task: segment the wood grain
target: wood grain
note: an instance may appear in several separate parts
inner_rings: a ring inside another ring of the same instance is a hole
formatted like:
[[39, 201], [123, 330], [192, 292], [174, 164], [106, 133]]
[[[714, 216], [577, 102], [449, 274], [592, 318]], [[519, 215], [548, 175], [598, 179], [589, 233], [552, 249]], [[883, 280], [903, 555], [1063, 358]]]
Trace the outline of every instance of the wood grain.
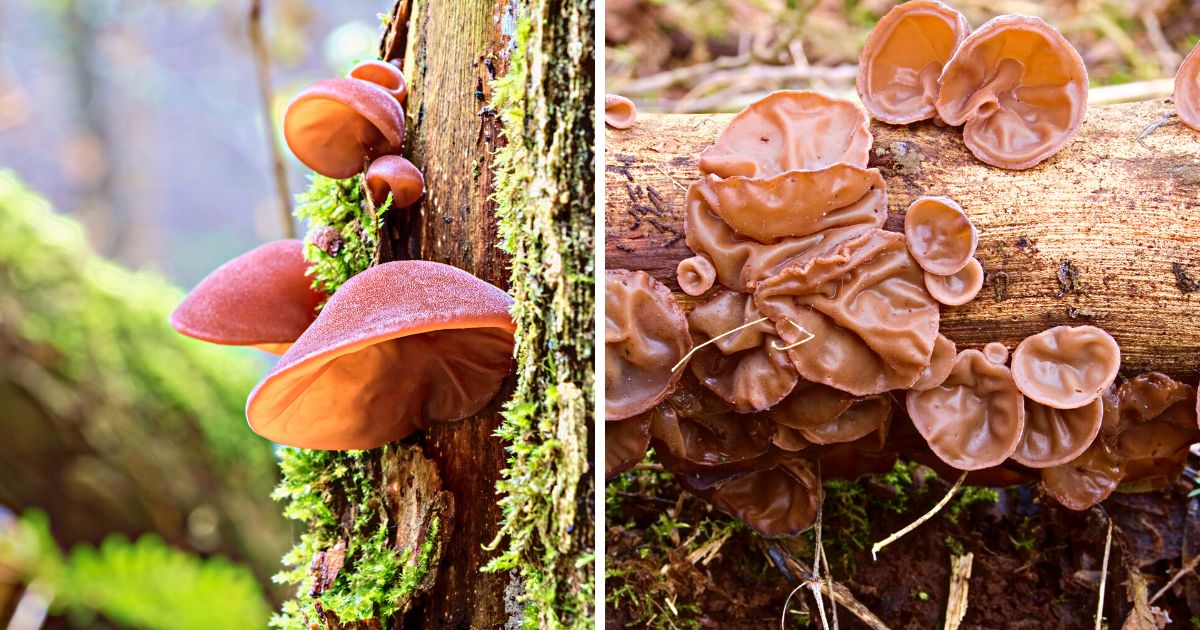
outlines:
[[[1173, 108], [1167, 101], [1154, 101], [1092, 108], [1081, 131], [1063, 151], [1028, 171], [1004, 171], [974, 160], [955, 129], [927, 123], [898, 127], [875, 124], [871, 165], [880, 167], [888, 186], [890, 214], [886, 229], [902, 231], [904, 208], [919, 195], [946, 195], [960, 202], [980, 232], [977, 256], [988, 274], [982, 293], [968, 305], [942, 308], [942, 331], [961, 347], [977, 347], [994, 340], [1013, 346], [1027, 336], [1056, 325], [1096, 324], [1111, 333], [1121, 345], [1126, 373], [1155, 370], [1192, 380], [1200, 371], [1200, 134], [1174, 121], [1158, 129], [1140, 145], [1134, 141], [1140, 131]], [[691, 255], [683, 241], [683, 203], [687, 184], [698, 177], [697, 156], [729, 122], [731, 115], [644, 115], [630, 131], [606, 130], [605, 183], [606, 267], [645, 270], [669, 286], [686, 305], [696, 300], [679, 292], [674, 271], [678, 261]]]

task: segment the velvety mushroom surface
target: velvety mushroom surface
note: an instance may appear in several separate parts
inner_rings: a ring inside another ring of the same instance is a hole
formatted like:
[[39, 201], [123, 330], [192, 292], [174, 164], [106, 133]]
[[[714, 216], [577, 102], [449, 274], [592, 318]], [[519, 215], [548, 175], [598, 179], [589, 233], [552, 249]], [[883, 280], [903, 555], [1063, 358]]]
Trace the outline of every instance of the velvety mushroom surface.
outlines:
[[939, 91], [939, 78], [946, 63], [972, 29], [964, 16], [941, 2], [934, 0], [913, 0], [895, 6], [878, 22], [868, 36], [860, 58], [856, 89], [863, 104], [873, 117], [889, 124], [906, 124], [935, 117], [935, 104]]
[[737, 176], [764, 178], [795, 170], [819, 170], [841, 162], [865, 169], [873, 139], [866, 114], [853, 102], [834, 98], [812, 91], [777, 91], [749, 105], [733, 118], [711, 147], [701, 152], [699, 166], [703, 173], [716, 175], [723, 178]]
[[1175, 77], [1174, 98], [1175, 109], [1179, 117], [1185, 124], [1193, 129], [1200, 131], [1200, 42], [1188, 55], [1180, 66]]
[[402, 108], [389, 92], [374, 84], [351, 78], [334, 78], [316, 82], [298, 93], [289, 104], [284, 117], [283, 130], [286, 143], [296, 157], [307, 166], [321, 175], [336, 179], [344, 179], [363, 171], [368, 162], [380, 156], [401, 153], [405, 137], [405, 122]]
[[637, 114], [636, 107], [632, 100], [625, 97], [613, 94], [605, 94], [605, 124], [616, 129], [624, 130], [632, 127], [636, 120]]
[[1103, 414], [1102, 402], [1099, 398], [1079, 408], [1065, 410], [1053, 408], [1025, 399], [1025, 428], [1017, 448], [1012, 455], [1012, 459], [1030, 468], [1046, 468], [1066, 463], [1082, 455], [1099, 433]]
[[925, 271], [939, 275], [951, 275], [963, 269], [974, 254], [978, 243], [977, 231], [959, 204], [946, 197], [921, 197], [910, 204], [904, 218], [904, 231], [910, 253]]
[[514, 326], [509, 313], [513, 301], [506, 293], [458, 268], [426, 261], [397, 261], [377, 265], [351, 278], [330, 298], [316, 320], [249, 395], [246, 415], [255, 432], [277, 443], [312, 449], [369, 449], [394, 441], [434, 424], [468, 417], [479, 411], [494, 397], [511, 368]]
[[1024, 427], [1024, 408], [1023, 399], [1007, 367], [991, 362], [979, 351], [970, 349], [959, 352], [949, 376], [940, 385], [924, 391], [909, 390], [906, 401], [908, 414], [916, 428], [927, 441], [931, 450], [943, 461], [959, 470], [976, 470], [997, 466], [1017, 449]]
[[990, 165], [1010, 169], [1025, 169], [1033, 166], [1059, 151], [1077, 132], [1085, 117], [1088, 86], [1087, 71], [1079, 54], [1059, 32], [1038, 17], [1008, 15], [994, 18], [968, 36], [945, 67], [940, 80], [941, 88], [936, 107], [941, 118], [950, 125], [964, 125], [963, 134], [966, 145], [977, 158]]
[[1120, 366], [1120, 350], [1116, 342], [1107, 332], [1093, 326], [1058, 326], [1029, 337], [1022, 341], [1013, 352], [1011, 366], [1014, 379], [1023, 394], [1041, 404], [1060, 409], [1071, 409], [1083, 406], [1096, 399], [1115, 379]]
[[982, 287], [985, 276], [982, 266], [976, 258], [969, 258], [966, 265], [958, 271], [950, 275], [938, 275], [927, 272], [924, 277], [925, 287], [929, 294], [940, 303], [947, 306], [958, 306], [968, 303], [977, 296]]
[[391, 208], [403, 209], [412, 206], [423, 196], [425, 191], [423, 174], [407, 159], [396, 155], [387, 155], [379, 158], [372, 162], [366, 172], [367, 187], [373, 203], [378, 207], [386, 201], [390, 193], [392, 197]]
[[398, 103], [404, 105], [407, 94], [407, 82], [402, 72], [394, 64], [378, 60], [366, 60], [353, 67], [348, 73], [349, 77], [369, 82], [382, 88], [395, 98]]
[[279, 240], [262, 245], [226, 263], [205, 277], [185, 298], [169, 317], [169, 324], [182, 334], [215, 344], [251, 346], [275, 354], [282, 354], [316, 319], [318, 306], [328, 296], [312, 289], [312, 278], [307, 276], [308, 264], [303, 255], [303, 242], [299, 240]]
[[692, 348], [686, 317], [667, 288], [642, 271], [608, 270], [605, 274], [605, 303], [606, 307], [605, 350], [606, 418], [615, 420], [622, 419], [647, 411], [665, 397], [678, 380], [684, 369], [671, 370]]

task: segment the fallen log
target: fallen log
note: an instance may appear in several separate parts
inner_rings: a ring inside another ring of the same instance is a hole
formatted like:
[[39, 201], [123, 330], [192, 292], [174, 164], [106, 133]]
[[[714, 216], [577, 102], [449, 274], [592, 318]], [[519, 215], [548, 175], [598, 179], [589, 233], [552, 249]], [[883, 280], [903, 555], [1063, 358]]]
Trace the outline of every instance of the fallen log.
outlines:
[[[987, 272], [984, 288], [971, 304], [942, 308], [942, 331], [962, 348], [999, 340], [1012, 347], [1025, 337], [1057, 325], [1092, 324], [1106, 329], [1120, 343], [1126, 373], [1157, 370], [1191, 381], [1200, 371], [1200, 134], [1171, 119], [1139, 143], [1134, 141], [1145, 128], [1173, 109], [1167, 101], [1152, 101], [1091, 108], [1080, 132], [1062, 152], [1028, 171], [1005, 171], [977, 162], [966, 148], [957, 129], [922, 123], [906, 126], [872, 125], [875, 141], [870, 163], [882, 171], [889, 189], [889, 230], [902, 231], [904, 209], [919, 195], [946, 195], [960, 202], [980, 232], [977, 257]], [[683, 209], [686, 186], [699, 176], [696, 155], [713, 141], [732, 116], [647, 114], [629, 131], [606, 130], [605, 186], [606, 268], [644, 269], [672, 289], [687, 309], [697, 300], [680, 292], [675, 276], [676, 263], [692, 254], [683, 241]]]

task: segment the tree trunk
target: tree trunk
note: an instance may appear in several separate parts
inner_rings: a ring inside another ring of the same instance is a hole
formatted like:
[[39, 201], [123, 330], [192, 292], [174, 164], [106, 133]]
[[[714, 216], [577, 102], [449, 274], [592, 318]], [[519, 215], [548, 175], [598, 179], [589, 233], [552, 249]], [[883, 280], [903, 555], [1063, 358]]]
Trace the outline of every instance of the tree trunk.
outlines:
[[[1191, 379], [1200, 369], [1200, 307], [1193, 303], [1200, 286], [1200, 135], [1174, 119], [1145, 138], [1145, 147], [1134, 142], [1141, 131], [1172, 108], [1167, 102], [1157, 101], [1091, 108], [1079, 133], [1066, 150], [1028, 171], [1005, 171], [974, 160], [955, 128], [923, 124], [899, 127], [875, 124], [871, 165], [881, 169], [888, 185], [890, 217], [885, 228], [901, 232], [905, 207], [920, 195], [945, 195], [961, 203], [980, 232], [977, 256], [988, 274], [983, 291], [967, 306], [942, 308], [942, 332], [963, 348], [1000, 340], [1011, 347], [1027, 336], [1057, 325], [1095, 324], [1111, 333], [1121, 345], [1124, 368], [1132, 372], [1156, 370]], [[630, 131], [608, 130], [606, 164], [606, 251], [608, 268], [644, 269], [671, 287], [685, 305], [696, 301], [678, 291], [674, 270], [679, 261], [691, 255], [682, 238], [685, 188], [698, 175], [697, 156], [729, 122], [730, 115], [644, 115]]]

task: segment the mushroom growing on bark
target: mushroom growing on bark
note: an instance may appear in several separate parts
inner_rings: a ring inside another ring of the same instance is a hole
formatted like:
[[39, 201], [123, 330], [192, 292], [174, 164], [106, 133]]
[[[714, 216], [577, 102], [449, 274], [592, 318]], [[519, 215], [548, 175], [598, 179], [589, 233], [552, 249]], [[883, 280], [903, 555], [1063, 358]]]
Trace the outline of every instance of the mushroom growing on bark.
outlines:
[[1045, 468], [1061, 465], [1077, 458], [1092, 444], [1099, 432], [1103, 416], [1102, 401], [1098, 398], [1082, 407], [1064, 410], [1046, 406], [1029, 399], [1025, 399], [1025, 427], [1017, 448], [1012, 455], [1012, 459], [1031, 468]]
[[959, 205], [947, 197], [921, 197], [910, 204], [904, 217], [904, 232], [909, 250], [913, 257], [924, 270], [930, 273], [944, 276], [955, 274], [966, 266], [975, 252], [978, 242], [977, 230]]
[[[909, 388], [920, 391], [926, 390], [941, 384], [949, 374], [953, 366], [957, 353], [957, 348], [953, 341], [940, 334], [935, 339], [934, 347], [929, 364], [922, 372], [920, 378]], [[1000, 363], [1004, 361], [993, 361]]]
[[970, 258], [962, 269], [950, 275], [939, 275], [927, 272], [924, 277], [925, 286], [930, 295], [940, 303], [949, 306], [958, 306], [968, 303], [977, 296], [982, 287], [985, 275], [981, 264], [974, 258]]
[[1058, 31], [1039, 18], [1026, 16], [1008, 15], [994, 18], [968, 36], [945, 67], [940, 79], [941, 88], [936, 107], [941, 118], [950, 125], [964, 125], [963, 134], [966, 145], [976, 157], [987, 164], [1008, 169], [1027, 169], [1039, 163], [1063, 148], [1078, 130], [1084, 120], [1088, 89], [1087, 70], [1079, 54]]
[[1174, 106], [1179, 117], [1188, 127], [1200, 131], [1200, 43], [1198, 43], [1181, 64], [1176, 74], [1174, 88]]
[[387, 200], [388, 194], [392, 195], [391, 207], [398, 209], [408, 208], [417, 202], [425, 192], [423, 175], [408, 159], [397, 155], [387, 155], [374, 160], [366, 170], [366, 181], [373, 205], [380, 206]]
[[388, 92], [401, 105], [405, 104], [407, 93], [407, 82], [401, 70], [391, 63], [378, 60], [367, 60], [356, 65], [348, 73], [349, 77], [368, 82], [378, 86]]
[[253, 431], [277, 443], [311, 449], [369, 449], [403, 438], [416, 430], [474, 415], [495, 396], [512, 365], [514, 323], [508, 313], [513, 301], [506, 293], [460, 269], [428, 261], [397, 261], [374, 266], [351, 278], [330, 298], [316, 320], [250, 394], [246, 414]]
[[288, 105], [283, 122], [283, 131], [286, 143], [296, 157], [307, 166], [321, 175], [336, 179], [344, 179], [363, 171], [368, 162], [380, 156], [399, 154], [403, 147], [405, 136], [404, 110], [388, 91], [372, 83], [352, 78], [334, 78], [316, 82], [298, 93]]
[[605, 351], [606, 419], [619, 420], [647, 411], [666, 397], [683, 373], [683, 369], [673, 369], [692, 347], [686, 317], [666, 287], [642, 271], [606, 270], [605, 275]]
[[1200, 429], [1197, 425], [1196, 404], [1196, 389], [1190, 385], [1179, 382], [1161, 373], [1152, 372], [1136, 376], [1117, 388], [1119, 403], [1119, 423], [1116, 436], [1112, 441], [1114, 453], [1124, 462], [1121, 490], [1149, 490], [1164, 487], [1177, 478], [1185, 465], [1189, 445], [1200, 440]]
[[632, 127], [636, 120], [637, 114], [636, 107], [632, 100], [625, 97], [613, 94], [605, 94], [605, 124], [616, 129], [624, 130]]
[[895, 6], [877, 23], [868, 36], [860, 58], [856, 85], [861, 101], [873, 117], [889, 124], [907, 124], [935, 117], [935, 105], [939, 91], [939, 78], [945, 65], [972, 28], [962, 14], [936, 0], [913, 0]]
[[1022, 393], [1036, 402], [1058, 409], [1074, 409], [1086, 405], [1100, 396], [1116, 378], [1121, 363], [1119, 346], [1107, 332], [1093, 326], [1058, 326], [1029, 337], [1022, 341], [1013, 352], [1011, 365], [1013, 376]]
[[185, 298], [169, 318], [170, 325], [182, 334], [215, 344], [251, 346], [275, 354], [283, 354], [317, 318], [317, 308], [328, 296], [312, 288], [312, 279], [307, 275], [308, 264], [303, 255], [303, 242], [299, 240], [279, 240], [262, 245], [226, 263], [205, 277]]

